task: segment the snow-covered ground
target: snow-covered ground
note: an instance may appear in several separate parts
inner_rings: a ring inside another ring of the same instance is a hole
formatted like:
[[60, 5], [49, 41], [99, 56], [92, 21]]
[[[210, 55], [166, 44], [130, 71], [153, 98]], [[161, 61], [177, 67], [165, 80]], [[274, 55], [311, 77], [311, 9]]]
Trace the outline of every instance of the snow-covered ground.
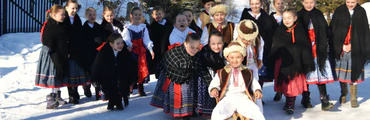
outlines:
[[[149, 96], [143, 97], [138, 97], [136, 90], [130, 99], [130, 105], [122, 111], [106, 111], [107, 102], [99, 101], [94, 101], [94, 98], [86, 98], [83, 94], [83, 90], [80, 86], [79, 90], [81, 97], [80, 104], [76, 105], [69, 104], [61, 107], [55, 110], [49, 110], [45, 109], [46, 105], [46, 96], [50, 91], [50, 89], [40, 88], [34, 85], [35, 72], [41, 46], [40, 39], [40, 33], [15, 33], [13, 34], [6, 34], [0, 37], [0, 119], [4, 120], [11, 119], [100, 119], [123, 119], [146, 120], [146, 119], [157, 120], [173, 119], [170, 115], [164, 114], [161, 109], [156, 108], [149, 105], [156, 83], [154, 79], [149, 83], [145, 85], [145, 90]], [[369, 120], [368, 114], [370, 113], [370, 95], [369, 90], [370, 83], [369, 74], [370, 66], [366, 68], [366, 78], [365, 82], [359, 84], [359, 88], [358, 99], [360, 104], [360, 108], [351, 108], [349, 102], [341, 106], [337, 103], [340, 93], [340, 88], [337, 82], [328, 85], [328, 92], [335, 106], [334, 110], [325, 112], [321, 110], [320, 102], [317, 87], [314, 85], [310, 85], [312, 101], [314, 108], [310, 109], [303, 108], [300, 104], [301, 97], [297, 97], [295, 115], [286, 115], [282, 109], [285, 98], [278, 102], [272, 100], [274, 95], [272, 82], [265, 84], [263, 92], [265, 94], [263, 99], [266, 103], [264, 107], [266, 120], [280, 120], [297, 119], [306, 120], [317, 119], [321, 120], [344, 119]], [[66, 88], [62, 88], [62, 96], [66, 101], [68, 96]], [[201, 120], [202, 117], [192, 118], [194, 119]]]

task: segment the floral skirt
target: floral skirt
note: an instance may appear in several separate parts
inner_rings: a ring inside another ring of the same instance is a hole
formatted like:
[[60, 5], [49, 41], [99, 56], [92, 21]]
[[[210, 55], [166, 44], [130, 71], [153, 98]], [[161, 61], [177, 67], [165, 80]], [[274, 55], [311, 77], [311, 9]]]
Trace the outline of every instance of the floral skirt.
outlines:
[[331, 66], [329, 60], [326, 60], [325, 65], [325, 69], [324, 73], [320, 72], [319, 67], [319, 65], [317, 63], [317, 58], [314, 59], [315, 65], [315, 71], [311, 72], [306, 75], [307, 84], [325, 84], [329, 83], [334, 82], [334, 78], [332, 72]]

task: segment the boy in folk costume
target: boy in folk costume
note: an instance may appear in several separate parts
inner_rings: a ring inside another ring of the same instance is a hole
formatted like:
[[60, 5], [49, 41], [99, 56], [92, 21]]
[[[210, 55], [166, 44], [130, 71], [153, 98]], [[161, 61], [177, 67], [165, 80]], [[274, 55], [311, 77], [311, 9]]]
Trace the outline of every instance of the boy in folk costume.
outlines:
[[211, 19], [211, 16], [209, 15], [209, 11], [211, 7], [215, 5], [215, 1], [213, 0], [202, 0], [202, 3], [205, 9], [206, 10], [203, 10], [202, 14], [201, 12], [198, 18], [196, 23], [200, 28], [204, 28], [206, 24], [210, 23]]
[[253, 98], [261, 99], [263, 95], [262, 94], [261, 87], [258, 82], [253, 75], [252, 71], [242, 64], [242, 62], [247, 53], [245, 47], [243, 47], [237, 42], [232, 42], [226, 49], [225, 47], [223, 54], [229, 63], [222, 70], [218, 70], [217, 74], [212, 81], [208, 89], [211, 97], [214, 97], [219, 100], [218, 104], [217, 104], [212, 113], [212, 119], [217, 120], [224, 120], [230, 118], [236, 111], [244, 117], [249, 118], [255, 120], [264, 120], [262, 105], [259, 106], [253, 102]]

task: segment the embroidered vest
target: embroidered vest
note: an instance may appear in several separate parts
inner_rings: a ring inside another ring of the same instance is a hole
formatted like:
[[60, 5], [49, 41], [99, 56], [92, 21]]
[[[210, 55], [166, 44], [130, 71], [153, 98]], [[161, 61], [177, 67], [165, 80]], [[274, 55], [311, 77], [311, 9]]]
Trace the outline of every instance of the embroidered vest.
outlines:
[[[234, 23], [228, 22], [225, 28], [222, 29], [223, 37], [224, 41], [226, 44], [227, 46], [233, 39], [234, 27], [235, 27]], [[209, 33], [211, 32], [209, 31], [217, 30], [214, 25], [211, 24], [213, 23], [209, 23], [205, 26], [207, 26], [208, 32]]]
[[[228, 72], [224, 69], [220, 69], [222, 70], [218, 70], [217, 73], [220, 79], [220, 84], [221, 90], [219, 99], [217, 101], [221, 100], [225, 95], [227, 90], [228, 85], [230, 77], [230, 73], [226, 73]], [[241, 71], [242, 76], [245, 83], [246, 90], [246, 94], [250, 97], [251, 100], [253, 100], [251, 96], [252, 94], [253, 96], [253, 92], [251, 89], [251, 87], [253, 80], [253, 75], [252, 70], [248, 69], [245, 69]], [[252, 92], [248, 92], [251, 91], [252, 91]]]

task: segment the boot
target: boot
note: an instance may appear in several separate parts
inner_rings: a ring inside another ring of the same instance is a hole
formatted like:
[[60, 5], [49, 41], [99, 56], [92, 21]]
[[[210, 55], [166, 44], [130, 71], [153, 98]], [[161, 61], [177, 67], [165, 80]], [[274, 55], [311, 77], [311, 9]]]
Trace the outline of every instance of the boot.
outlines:
[[346, 101], [346, 97], [348, 93], [348, 89], [347, 84], [348, 83], [340, 82], [341, 91], [341, 95], [339, 99], [339, 102], [340, 104], [344, 104]]
[[91, 84], [88, 84], [83, 86], [85, 96], [89, 98], [93, 97], [92, 96], [92, 94], [90, 88], [91, 88]]
[[100, 94], [99, 93], [100, 89], [101, 90], [100, 86], [96, 86], [95, 88], [95, 92], [96, 100], [100, 100], [101, 98]]
[[350, 96], [351, 94], [350, 98], [351, 106], [353, 108], [358, 108], [359, 106], [357, 99], [357, 85], [355, 85], [351, 84], [350, 87]]
[[276, 93], [273, 99], [275, 101], [280, 101], [282, 97], [282, 93], [280, 92], [276, 92]]
[[69, 99], [69, 103], [76, 104], [80, 103], [79, 102], [78, 98], [77, 97], [76, 92], [74, 87], [67, 87], [68, 89]]
[[146, 96], [146, 93], [144, 92], [144, 88], [143, 84], [138, 84], [138, 91], [140, 96]]
[[64, 105], [68, 103], [62, 99], [61, 96], [61, 91], [57, 91], [56, 97], [56, 101], [57, 101], [59, 105]]
[[129, 99], [128, 101], [129, 97], [128, 95], [124, 95], [123, 98], [125, 107], [127, 107], [129, 104]]
[[329, 100], [329, 98], [330, 100], [329, 95], [326, 95], [321, 98], [322, 110], [325, 111], [329, 110], [334, 108], [334, 107], [333, 103], [330, 103]]
[[303, 95], [301, 102], [301, 104], [302, 104], [304, 108], [312, 108], [313, 107], [310, 101], [310, 92], [309, 91], [303, 92], [302, 96]]
[[46, 96], [47, 101], [47, 105], [46, 109], [56, 109], [59, 105], [59, 104], [56, 100], [56, 93], [50, 93], [50, 94]]
[[118, 99], [114, 102], [117, 102], [115, 103], [116, 105], [116, 109], [119, 110], [123, 110], [124, 108], [122, 102], [122, 98], [123, 97], [119, 96], [115, 99]]
[[114, 110], [114, 100], [110, 99], [108, 102], [108, 105], [107, 110]]
[[287, 101], [286, 106], [287, 104], [286, 109], [286, 113], [289, 115], [293, 114], [294, 112], [295, 103], [296, 97], [287, 97], [286, 103]]

